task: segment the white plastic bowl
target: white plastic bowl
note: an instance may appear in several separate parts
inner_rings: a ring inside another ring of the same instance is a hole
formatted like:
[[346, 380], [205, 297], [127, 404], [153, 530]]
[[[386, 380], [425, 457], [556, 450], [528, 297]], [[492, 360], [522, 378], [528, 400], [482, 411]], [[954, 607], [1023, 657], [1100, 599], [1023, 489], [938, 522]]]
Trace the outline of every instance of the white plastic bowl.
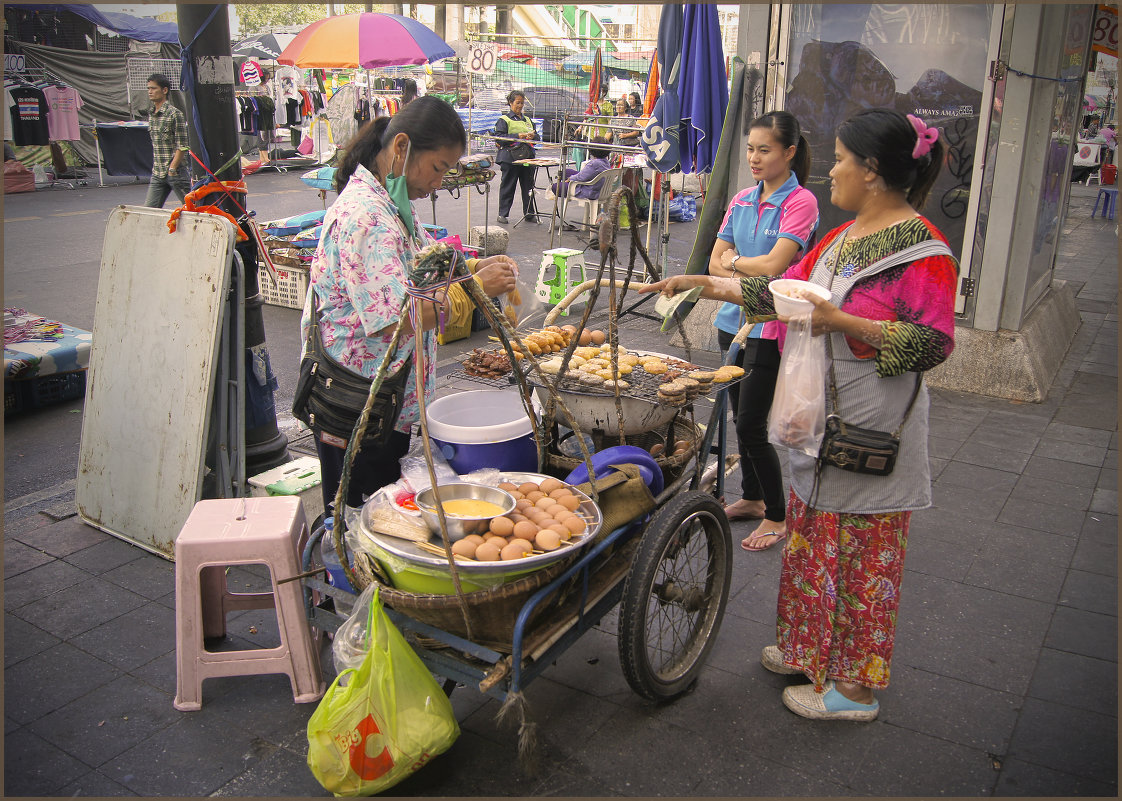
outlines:
[[830, 300], [831, 294], [826, 288], [808, 281], [793, 279], [779, 279], [769, 283], [769, 288], [773, 296], [776, 313], [784, 317], [788, 317], [812, 312], [814, 308], [812, 301], [791, 296], [792, 290], [800, 290], [805, 293], [813, 294], [824, 300]]

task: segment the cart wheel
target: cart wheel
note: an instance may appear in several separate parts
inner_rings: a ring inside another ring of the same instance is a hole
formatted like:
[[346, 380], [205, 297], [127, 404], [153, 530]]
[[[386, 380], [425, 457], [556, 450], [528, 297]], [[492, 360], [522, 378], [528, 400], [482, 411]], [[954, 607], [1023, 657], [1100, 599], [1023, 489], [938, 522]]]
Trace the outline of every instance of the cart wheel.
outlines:
[[731, 582], [732, 542], [728, 521], [719, 503], [712, 496], [699, 492], [686, 492], [659, 509], [645, 531], [625, 583], [619, 617], [619, 649], [621, 664], [627, 682], [638, 695], [648, 700], [665, 701], [679, 697], [691, 688], [710, 648], [723, 616]]

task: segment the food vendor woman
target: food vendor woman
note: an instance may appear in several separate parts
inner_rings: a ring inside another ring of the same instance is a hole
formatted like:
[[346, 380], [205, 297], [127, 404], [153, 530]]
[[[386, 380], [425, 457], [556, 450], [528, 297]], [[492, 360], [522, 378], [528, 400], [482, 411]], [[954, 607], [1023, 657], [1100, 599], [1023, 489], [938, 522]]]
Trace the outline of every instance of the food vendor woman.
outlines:
[[[408, 318], [401, 319], [400, 311], [405, 292], [406, 272], [418, 252], [435, 241], [415, 218], [412, 202], [440, 189], [443, 177], [465, 152], [467, 137], [462, 123], [451, 105], [433, 96], [420, 97], [391, 117], [381, 117], [365, 125], [350, 142], [336, 174], [337, 199], [325, 215], [322, 237], [310, 267], [311, 288], [301, 321], [305, 343], [311, 326], [314, 298], [318, 307], [319, 331], [323, 351], [342, 367], [371, 380], [387, 351], [398, 323], [405, 329], [387, 371], [387, 380], [412, 362], [415, 346], [425, 349], [425, 391], [432, 392], [436, 347], [435, 328], [442, 306], [467, 302], [463, 289], [455, 286], [444, 303], [421, 302], [421, 335], [419, 339]], [[359, 508], [365, 496], [400, 478], [399, 460], [409, 449], [411, 425], [420, 418], [415, 370], [408, 371], [400, 414], [387, 441], [379, 447], [361, 446], [352, 465], [346, 503]], [[312, 425], [320, 461], [325, 509], [332, 509], [342, 470], [346, 441]], [[515, 288], [518, 268], [508, 256], [500, 255], [468, 263], [487, 296], [496, 297]]]

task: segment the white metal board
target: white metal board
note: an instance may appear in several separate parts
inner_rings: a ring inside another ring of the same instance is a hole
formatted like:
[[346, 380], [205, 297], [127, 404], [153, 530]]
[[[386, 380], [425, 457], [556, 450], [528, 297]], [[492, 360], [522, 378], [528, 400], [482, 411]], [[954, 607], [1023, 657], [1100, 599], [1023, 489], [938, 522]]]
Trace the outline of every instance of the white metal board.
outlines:
[[235, 227], [216, 215], [183, 213], [173, 234], [168, 232], [169, 211], [122, 206], [111, 212], [104, 236], [75, 495], [81, 520], [169, 559], [174, 557], [174, 541], [200, 494], [222, 313], [230, 282]]

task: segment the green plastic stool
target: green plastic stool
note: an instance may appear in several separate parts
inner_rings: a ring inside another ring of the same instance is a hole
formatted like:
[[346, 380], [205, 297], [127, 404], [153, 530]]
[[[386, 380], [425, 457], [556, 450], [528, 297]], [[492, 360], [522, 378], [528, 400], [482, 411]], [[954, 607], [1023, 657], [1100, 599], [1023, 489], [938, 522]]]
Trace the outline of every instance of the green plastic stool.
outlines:
[[[585, 265], [582, 251], [569, 248], [557, 248], [544, 251], [535, 290], [536, 297], [551, 306], [555, 306], [574, 288], [585, 281]], [[568, 316], [568, 308], [561, 310], [561, 315]]]

